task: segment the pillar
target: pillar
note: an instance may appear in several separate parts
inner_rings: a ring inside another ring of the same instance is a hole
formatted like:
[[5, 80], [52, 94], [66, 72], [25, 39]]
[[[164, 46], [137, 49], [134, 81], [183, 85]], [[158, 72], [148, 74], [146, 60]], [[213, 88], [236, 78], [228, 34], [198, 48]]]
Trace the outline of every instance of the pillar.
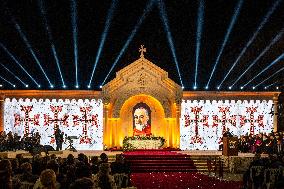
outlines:
[[175, 147], [180, 148], [180, 123], [181, 111], [180, 113], [181, 109], [181, 104], [179, 100], [175, 105], [176, 105], [176, 130], [175, 128], [176, 134], [175, 143]]
[[274, 103], [273, 110], [274, 114], [273, 115], [273, 132], [277, 132], [278, 128], [278, 103], [279, 103], [278, 99], [278, 95], [279, 94], [273, 96], [273, 105]]
[[103, 121], [104, 119], [103, 126], [103, 140], [104, 146], [106, 145], [108, 146], [110, 142], [111, 141], [106, 140], [111, 137], [108, 136], [108, 132], [109, 132], [107, 128], [108, 123], [109, 107], [109, 103], [104, 103], [103, 108], [103, 119], [104, 117]]

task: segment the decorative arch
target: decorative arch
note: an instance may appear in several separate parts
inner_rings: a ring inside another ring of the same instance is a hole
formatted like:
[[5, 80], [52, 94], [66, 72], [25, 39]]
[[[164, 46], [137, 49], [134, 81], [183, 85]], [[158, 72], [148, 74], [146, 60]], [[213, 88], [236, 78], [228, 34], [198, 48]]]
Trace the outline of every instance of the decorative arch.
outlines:
[[150, 95], [140, 94], [141, 95], [136, 95], [131, 97], [125, 101], [121, 108], [120, 112], [121, 130], [123, 131], [123, 135], [126, 136], [132, 136], [133, 132], [133, 107], [138, 103], [145, 103], [150, 109], [152, 114], [151, 121], [152, 126], [151, 131], [153, 135], [158, 136], [164, 136], [165, 132], [164, 134], [165, 128], [164, 130], [165, 125], [164, 120], [165, 122], [165, 116], [164, 109], [162, 105], [158, 100], [151, 96]]
[[103, 86], [102, 90], [103, 98], [105, 104], [110, 104], [112, 108], [110, 114], [112, 118], [120, 118], [120, 110], [125, 101], [131, 97], [141, 94], [145, 94], [151, 96], [160, 101], [165, 113], [165, 117], [169, 118], [176, 117], [176, 112], [172, 111], [174, 104], [180, 106], [182, 95], [182, 90], [180, 86], [170, 79], [168, 77], [168, 73], [148, 60], [142, 55], [140, 58], [121, 70], [116, 73], [116, 78], [111, 81]]
[[121, 117], [120, 113], [122, 112], [120, 111], [126, 100], [134, 96], [140, 95], [141, 94], [145, 94], [152, 97], [156, 97], [154, 98], [159, 101], [164, 110], [165, 116], [166, 117], [171, 117], [173, 116], [171, 111], [172, 107], [171, 104], [171, 100], [165, 95], [163, 95], [167, 92], [163, 90], [158, 91], [160, 92], [155, 91], [152, 89], [148, 89], [147, 91], [145, 90], [137, 90], [128, 91], [124, 92], [124, 95], [120, 98], [116, 99], [115, 103], [113, 105], [112, 117], [117, 118]]

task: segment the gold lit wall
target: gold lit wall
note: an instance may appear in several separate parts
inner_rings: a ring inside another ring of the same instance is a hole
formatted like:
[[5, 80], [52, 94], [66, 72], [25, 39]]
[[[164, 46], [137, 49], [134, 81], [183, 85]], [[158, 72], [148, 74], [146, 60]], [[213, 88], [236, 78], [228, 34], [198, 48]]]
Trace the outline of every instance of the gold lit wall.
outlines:
[[[132, 114], [133, 108], [136, 104], [141, 102], [145, 103], [150, 107], [151, 111], [151, 131], [154, 136], [160, 136], [164, 137], [167, 141], [165, 146], [171, 146], [173, 147], [177, 145], [176, 139], [178, 134], [179, 136], [178, 130], [176, 126], [176, 118], [165, 118], [164, 110], [161, 104], [158, 100], [153, 97], [149, 95], [139, 94], [141, 95], [136, 95], [131, 97], [125, 101], [120, 111], [120, 118], [107, 118], [107, 125], [106, 132], [104, 132], [105, 144], [109, 147], [117, 146], [122, 147], [123, 138], [126, 136], [133, 136], [133, 116]], [[112, 113], [108, 111], [108, 115], [112, 115]]]

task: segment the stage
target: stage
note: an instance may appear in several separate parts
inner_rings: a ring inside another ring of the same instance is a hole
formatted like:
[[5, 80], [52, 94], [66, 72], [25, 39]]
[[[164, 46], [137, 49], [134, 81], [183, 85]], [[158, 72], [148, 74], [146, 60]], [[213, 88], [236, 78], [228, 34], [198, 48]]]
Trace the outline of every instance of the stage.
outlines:
[[[49, 155], [54, 154], [58, 155], [56, 156], [58, 157], [65, 158], [69, 155], [67, 154], [73, 154], [76, 158], [79, 153], [83, 153], [89, 157], [94, 156], [98, 156], [102, 153], [106, 153], [109, 156], [115, 156], [116, 154], [120, 154], [124, 152], [122, 151], [114, 151], [94, 150], [79, 150], [75, 152], [68, 150], [63, 150], [61, 151], [49, 151]], [[212, 150], [187, 150], [185, 151], [174, 151], [172, 152], [177, 152], [183, 154], [194, 156], [222, 156], [222, 151]], [[15, 158], [17, 154], [22, 154], [26, 158], [32, 158], [32, 154], [27, 151], [22, 150], [18, 150], [16, 151], [12, 151], [0, 152], [0, 157], [5, 158]], [[238, 157], [254, 157], [254, 153], [238, 153]], [[144, 150], [147, 151], [166, 151], [166, 150]], [[171, 151], [172, 150], [168, 150], [167, 151]]]

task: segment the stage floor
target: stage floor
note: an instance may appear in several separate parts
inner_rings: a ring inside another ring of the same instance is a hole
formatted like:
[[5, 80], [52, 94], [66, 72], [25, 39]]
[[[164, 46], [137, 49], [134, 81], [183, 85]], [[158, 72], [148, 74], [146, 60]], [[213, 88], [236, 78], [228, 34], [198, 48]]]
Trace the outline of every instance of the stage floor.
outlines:
[[[58, 157], [65, 158], [70, 154], [72, 154], [76, 157], [77, 157], [79, 153], [83, 153], [89, 157], [95, 156], [99, 156], [101, 153], [105, 153], [110, 157], [115, 157], [117, 153], [118, 154], [124, 153], [121, 151], [113, 151], [93, 150], [80, 150], [76, 152], [71, 151], [67, 150], [62, 150], [64, 151], [49, 151], [49, 155], [54, 154]], [[212, 150], [190, 150], [186, 151], [173, 151], [177, 153], [185, 154], [193, 156], [222, 156], [222, 151]], [[0, 152], [0, 157], [5, 158], [15, 158], [17, 154], [24, 154], [22, 155], [26, 158], [32, 158], [32, 156], [29, 152], [21, 150], [17, 151], [12, 151], [4, 152]], [[252, 153], [240, 153], [239, 152], [238, 157], [254, 157], [254, 154]]]

